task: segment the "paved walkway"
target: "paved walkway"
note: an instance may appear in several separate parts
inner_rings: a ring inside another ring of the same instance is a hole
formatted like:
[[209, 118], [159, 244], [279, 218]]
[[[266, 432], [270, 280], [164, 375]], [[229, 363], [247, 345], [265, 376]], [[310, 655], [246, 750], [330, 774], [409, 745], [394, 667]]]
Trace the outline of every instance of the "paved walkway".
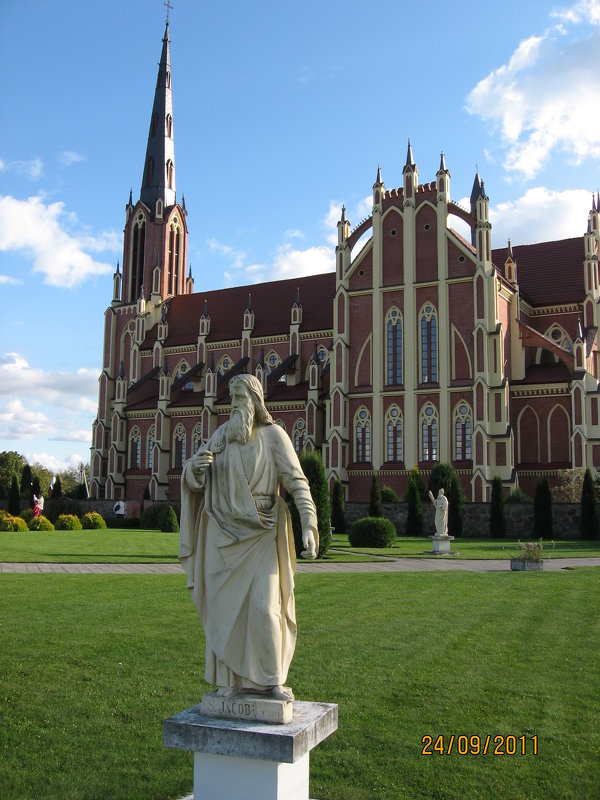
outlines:
[[[442, 556], [429, 558], [401, 558], [371, 562], [341, 563], [309, 562], [299, 561], [297, 573], [380, 573], [438, 571], [455, 571], [459, 570], [482, 573], [511, 571], [509, 559], [476, 560]], [[179, 563], [163, 564], [140, 564], [130, 563], [108, 564], [20, 563], [0, 563], [0, 573], [13, 574], [152, 574], [160, 575], [169, 574], [181, 574], [182, 570]], [[600, 557], [574, 558], [555, 558], [544, 561], [544, 571], [557, 571], [582, 567], [600, 567]]]

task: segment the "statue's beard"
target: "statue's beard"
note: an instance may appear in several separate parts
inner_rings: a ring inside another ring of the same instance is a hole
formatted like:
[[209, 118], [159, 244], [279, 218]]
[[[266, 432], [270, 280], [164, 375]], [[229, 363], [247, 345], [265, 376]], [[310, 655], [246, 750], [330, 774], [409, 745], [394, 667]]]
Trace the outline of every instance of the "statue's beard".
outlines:
[[244, 444], [249, 441], [252, 431], [254, 420], [254, 408], [251, 404], [246, 407], [239, 407], [232, 410], [230, 417], [228, 429], [228, 441], [233, 442], [237, 442]]

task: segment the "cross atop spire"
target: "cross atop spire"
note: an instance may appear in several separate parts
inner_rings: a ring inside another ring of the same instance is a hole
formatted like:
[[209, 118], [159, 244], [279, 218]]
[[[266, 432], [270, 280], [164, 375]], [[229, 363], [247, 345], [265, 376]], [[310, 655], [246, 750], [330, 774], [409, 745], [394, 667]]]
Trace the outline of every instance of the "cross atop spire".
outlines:
[[169, 23], [169, 14], [173, 7], [169, 0], [166, 0], [168, 1], [163, 3], [163, 4], [167, 9], [166, 21], [166, 25], [170, 24]]

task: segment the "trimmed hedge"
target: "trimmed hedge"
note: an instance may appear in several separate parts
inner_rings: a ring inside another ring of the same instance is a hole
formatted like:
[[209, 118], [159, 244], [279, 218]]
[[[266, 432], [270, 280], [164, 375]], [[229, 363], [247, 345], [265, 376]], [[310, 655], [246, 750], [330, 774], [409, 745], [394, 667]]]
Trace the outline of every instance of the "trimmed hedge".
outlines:
[[63, 514], [58, 517], [55, 523], [55, 530], [82, 530], [82, 524], [78, 516], [74, 515], [67, 514]]
[[366, 547], [383, 548], [392, 546], [396, 538], [396, 531], [392, 522], [385, 518], [381, 517], [364, 517], [352, 523], [349, 534], [349, 540], [352, 547]]
[[81, 521], [82, 529], [89, 530], [106, 529], [107, 527], [106, 523], [101, 515], [96, 512], [88, 512], [82, 516]]
[[30, 522], [28, 528], [31, 531], [51, 531], [55, 529], [53, 524], [48, 518], [43, 515], [38, 516], [40, 517], [33, 517]]
[[27, 524], [23, 518], [19, 516], [13, 516], [6, 513], [0, 520], [0, 531], [11, 532], [26, 532], [29, 530]]
[[381, 487], [381, 501], [387, 503], [394, 503], [399, 501], [399, 496], [390, 486], [385, 485]]

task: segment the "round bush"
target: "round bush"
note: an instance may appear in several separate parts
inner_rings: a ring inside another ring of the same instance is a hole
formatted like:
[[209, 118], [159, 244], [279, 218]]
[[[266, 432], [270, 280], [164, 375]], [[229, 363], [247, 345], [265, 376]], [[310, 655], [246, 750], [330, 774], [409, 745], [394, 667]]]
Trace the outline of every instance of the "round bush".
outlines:
[[0, 519], [0, 531], [15, 532], [25, 532], [29, 530], [27, 524], [23, 518], [19, 516], [15, 517], [7, 514]]
[[58, 517], [55, 523], [55, 530], [82, 530], [82, 525], [79, 519], [76, 515], [63, 514]]
[[54, 524], [46, 517], [42, 515], [36, 518], [34, 516], [31, 520], [28, 527], [30, 531], [50, 531], [54, 530]]
[[9, 514], [9, 512], [4, 509], [0, 509], [0, 521], [1, 521], [8, 516], [13, 516]]
[[382, 517], [364, 517], [354, 522], [351, 526], [349, 534], [349, 540], [352, 547], [367, 547], [382, 548], [392, 546], [396, 538], [396, 531], [392, 522]]
[[381, 489], [381, 498], [382, 502], [390, 503], [394, 503], [399, 501], [398, 495], [390, 486], [384, 485]]
[[81, 519], [81, 523], [82, 529], [88, 530], [101, 529], [107, 528], [106, 523], [101, 515], [97, 512], [86, 512]]
[[173, 507], [169, 505], [163, 508], [159, 516], [159, 525], [161, 532], [179, 532], [179, 526], [176, 513]]
[[153, 504], [144, 508], [141, 514], [140, 519], [139, 526], [141, 529], [152, 530], [160, 529], [160, 524], [159, 519], [165, 505], [156, 503], [158, 504]]

